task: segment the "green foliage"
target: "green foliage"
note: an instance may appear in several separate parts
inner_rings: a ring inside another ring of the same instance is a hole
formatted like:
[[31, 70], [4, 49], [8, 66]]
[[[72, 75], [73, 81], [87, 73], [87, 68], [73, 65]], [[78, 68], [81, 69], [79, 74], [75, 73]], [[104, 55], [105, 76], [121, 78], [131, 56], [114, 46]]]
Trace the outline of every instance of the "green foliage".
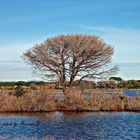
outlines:
[[36, 81], [38, 82], [33, 82], [37, 85], [43, 85], [47, 84], [47, 82], [41, 81]]
[[0, 82], [0, 87], [3, 86], [14, 86], [16, 82]]
[[134, 88], [134, 85], [132, 83], [128, 83], [126, 87], [130, 89], [130, 88]]
[[120, 83], [116, 86], [119, 88], [124, 88], [124, 84], [122, 83]]
[[140, 88], [140, 81], [136, 83], [134, 87], [136, 88]]
[[19, 97], [25, 94], [27, 92], [20, 86], [19, 85], [16, 89], [15, 96]]
[[[140, 88], [140, 80], [133, 80], [123, 81], [123, 80], [119, 82], [117, 82], [114, 80], [113, 79], [115, 78], [109, 78], [113, 80], [104, 81], [106, 80], [104, 80], [96, 82], [92, 81], [88, 81], [84, 80], [80, 82], [80, 83], [79, 85], [79, 81], [75, 81], [72, 86], [77, 87], [79, 87], [85, 89], [94, 89], [98, 87], [99, 88], [109, 88], [113, 89], [117, 87], [120, 88], [127, 88], [129, 89]], [[45, 86], [49, 86], [47, 87], [54, 85], [55, 88], [61, 89], [62, 87], [63, 86], [58, 83], [60, 82], [53, 82], [37, 81], [31, 81], [27, 82], [23, 81], [18, 81], [16, 82], [0, 82], [0, 87], [4, 86], [9, 88], [8, 89], [15, 87], [14, 88], [19, 87], [23, 87], [23, 86], [28, 87]]]
[[110, 77], [109, 80], [115, 80], [117, 82], [121, 82], [123, 79], [120, 77]]
[[15, 85], [20, 86], [29, 86], [29, 82], [21, 81], [19, 81], [15, 83]]
[[34, 83], [36, 85], [40, 85], [51, 84], [53, 83], [42, 81], [31, 81], [27, 82], [23, 81], [18, 81], [16, 82], [0, 82], [0, 87], [3, 86], [30, 86], [31, 83]]
[[130, 80], [126, 81], [120, 81], [122, 82], [118, 83], [118, 87], [121, 88], [126, 88], [130, 89], [134, 88], [132, 89], [136, 88], [140, 88], [140, 81], [134, 80]]

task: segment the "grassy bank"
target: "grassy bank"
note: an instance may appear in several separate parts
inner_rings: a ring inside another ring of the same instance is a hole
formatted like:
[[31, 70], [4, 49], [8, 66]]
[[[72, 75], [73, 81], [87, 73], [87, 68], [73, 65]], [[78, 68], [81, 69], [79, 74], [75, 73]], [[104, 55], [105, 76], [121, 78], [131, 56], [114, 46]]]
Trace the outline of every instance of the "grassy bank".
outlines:
[[88, 97], [79, 90], [73, 89], [75, 90], [71, 90], [67, 97], [64, 97], [61, 93], [60, 95], [62, 96], [56, 96], [55, 92], [52, 94], [43, 92], [39, 93], [26, 93], [20, 96], [16, 96], [15, 94], [2, 94], [1, 92], [0, 99], [0, 112], [39, 112], [43, 111], [47, 112], [54, 111], [140, 111], [140, 96], [129, 97], [121, 94], [107, 95], [109, 94], [92, 94], [92, 96]]

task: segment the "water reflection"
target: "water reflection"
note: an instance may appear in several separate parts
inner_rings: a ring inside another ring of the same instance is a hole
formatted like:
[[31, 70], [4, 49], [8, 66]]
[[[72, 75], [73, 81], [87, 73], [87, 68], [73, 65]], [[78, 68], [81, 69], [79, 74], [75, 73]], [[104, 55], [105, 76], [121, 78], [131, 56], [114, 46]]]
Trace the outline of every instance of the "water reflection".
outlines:
[[130, 96], [135, 96], [140, 94], [140, 90], [125, 90], [124, 93], [125, 95]]
[[57, 112], [53, 113], [33, 113], [11, 114], [1, 114], [0, 117], [0, 136], [9, 137], [9, 138], [14, 137], [36, 137], [41, 138], [47, 136], [53, 136], [57, 138], [58, 139], [63, 136], [67, 139], [75, 137], [78, 139], [84, 139], [88, 140], [97, 139], [136, 139], [140, 138], [140, 114], [138, 113], [130, 113], [126, 112], [118, 113], [66, 113]]
[[[137, 95], [140, 95], [140, 90], [125, 90], [123, 92], [124, 95], [126, 95], [126, 96], [137, 96]], [[96, 94], [96, 93], [94, 94], [94, 93], [85, 93], [84, 96], [86, 99], [89, 99], [92, 98], [94, 95], [98, 95], [98, 96], [100, 95], [100, 96], [104, 96], [104, 94], [101, 93]], [[110, 95], [111, 97], [112, 95], [114, 96], [114, 95], [118, 95], [118, 94], [111, 93], [111, 92], [105, 95]], [[120, 94], [119, 95], [120, 95]]]

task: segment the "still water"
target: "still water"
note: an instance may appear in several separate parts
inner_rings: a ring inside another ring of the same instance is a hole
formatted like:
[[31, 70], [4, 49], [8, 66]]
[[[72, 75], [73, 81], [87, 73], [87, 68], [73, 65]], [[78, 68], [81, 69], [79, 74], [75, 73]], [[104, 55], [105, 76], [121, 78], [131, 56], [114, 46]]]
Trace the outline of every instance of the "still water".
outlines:
[[125, 112], [105, 113], [69, 113], [55, 112], [53, 113], [34, 113], [10, 114], [0, 114], [0, 135], [1, 137], [12, 138], [22, 138], [27, 137], [29, 138], [33, 137], [42, 138], [47, 136], [52, 136], [59, 140], [59, 139], [64, 138], [69, 140], [73, 138], [77, 140], [103, 140], [123, 140], [140, 139], [140, 113]]
[[126, 90], [125, 89], [124, 94], [128, 96], [133, 96], [140, 95], [140, 90]]

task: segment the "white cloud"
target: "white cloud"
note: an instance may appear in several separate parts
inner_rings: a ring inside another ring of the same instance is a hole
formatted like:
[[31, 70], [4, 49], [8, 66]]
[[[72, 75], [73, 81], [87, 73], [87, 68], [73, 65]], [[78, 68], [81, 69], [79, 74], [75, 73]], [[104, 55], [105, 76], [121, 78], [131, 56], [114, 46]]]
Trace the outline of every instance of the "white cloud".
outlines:
[[119, 28], [113, 27], [95, 26], [91, 26], [79, 25], [79, 26], [82, 30], [87, 31], [91, 33], [95, 34], [103, 38], [105, 41], [106, 42], [114, 46], [115, 46], [115, 53], [114, 58], [113, 56], [115, 62], [131, 62], [140, 61], [140, 54], [139, 56], [140, 48], [140, 29], [133, 29]]
[[107, 26], [108, 27], [100, 26], [88, 26], [80, 25], [79, 27], [85, 30], [99, 32], [97, 33], [102, 33], [102, 34], [107, 36], [111, 38], [109, 39], [114, 39], [128, 41], [139, 41], [140, 35], [140, 29], [128, 29], [118, 28]]
[[9, 61], [17, 60], [19, 60], [17, 61], [21, 60], [21, 56], [25, 50], [33, 46], [33, 43], [28, 43], [30, 44], [0, 44], [0, 60], [3, 61], [7, 61], [11, 60]]
[[5, 80], [26, 80], [33, 79], [32, 71], [31, 67], [24, 63], [23, 58], [22, 60], [21, 56], [25, 50], [33, 46], [33, 43], [26, 43], [24, 44], [0, 44], [0, 81]]
[[22, 43], [21, 44], [17, 43], [9, 44], [11, 43], [5, 44], [0, 44], [0, 81], [7, 80], [5, 81], [24, 80], [41, 80], [40, 78], [32, 74], [32, 70], [31, 66], [27, 65], [24, 61], [21, 56], [22, 56], [23, 52], [24, 52], [28, 49], [32, 47], [36, 44], [39, 44], [40, 42], [39, 40], [38, 42]]

